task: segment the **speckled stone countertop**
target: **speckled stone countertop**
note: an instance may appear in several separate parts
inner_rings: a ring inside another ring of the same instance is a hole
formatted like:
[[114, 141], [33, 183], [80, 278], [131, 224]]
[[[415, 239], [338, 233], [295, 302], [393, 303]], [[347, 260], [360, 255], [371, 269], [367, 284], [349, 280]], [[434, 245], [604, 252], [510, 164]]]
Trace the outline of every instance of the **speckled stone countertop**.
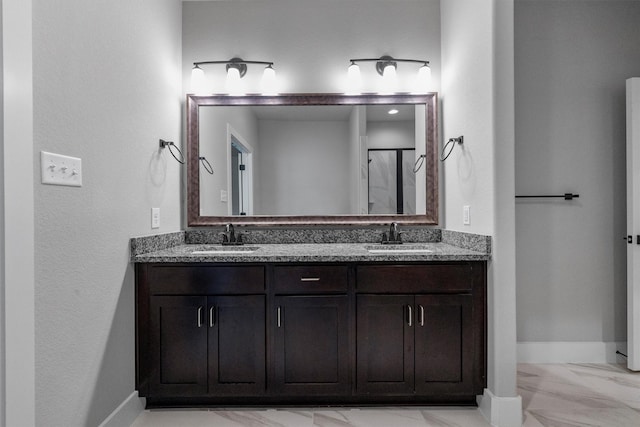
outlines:
[[[131, 262], [138, 263], [229, 262], [241, 263], [272, 262], [395, 262], [420, 261], [483, 261], [491, 258], [491, 237], [441, 230], [435, 233], [430, 231], [426, 239], [419, 241], [408, 241], [402, 245], [382, 245], [365, 241], [351, 242], [326, 242], [331, 232], [325, 232], [321, 243], [307, 238], [300, 242], [270, 243], [263, 243], [256, 239], [247, 238], [245, 245], [241, 247], [223, 246], [217, 244], [218, 235], [209, 242], [200, 235], [195, 239], [186, 232], [179, 232], [131, 239]], [[392, 249], [392, 252], [372, 253], [367, 248], [387, 250]], [[237, 253], [217, 253], [221, 250], [230, 251], [237, 251]], [[196, 253], [203, 251], [207, 253]]]

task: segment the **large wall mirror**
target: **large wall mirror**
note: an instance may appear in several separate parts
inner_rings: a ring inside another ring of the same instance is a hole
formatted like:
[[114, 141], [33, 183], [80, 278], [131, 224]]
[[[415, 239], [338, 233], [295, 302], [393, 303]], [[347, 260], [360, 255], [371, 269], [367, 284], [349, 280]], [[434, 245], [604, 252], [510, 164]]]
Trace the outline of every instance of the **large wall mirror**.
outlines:
[[358, 224], [398, 223], [433, 225], [438, 223], [437, 144], [436, 94], [414, 95], [352, 95], [297, 94], [276, 96], [187, 96], [188, 226], [220, 225], [230, 222], [249, 225]]

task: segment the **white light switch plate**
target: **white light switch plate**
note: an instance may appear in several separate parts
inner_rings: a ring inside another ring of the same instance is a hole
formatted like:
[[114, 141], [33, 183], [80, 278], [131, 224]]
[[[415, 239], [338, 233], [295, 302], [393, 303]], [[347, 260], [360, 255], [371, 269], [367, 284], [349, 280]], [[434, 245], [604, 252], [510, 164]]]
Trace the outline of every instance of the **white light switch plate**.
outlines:
[[466, 205], [464, 205], [463, 208], [463, 225], [470, 225], [470, 206]]
[[152, 208], [151, 221], [151, 229], [155, 229], [160, 227], [160, 208]]
[[43, 184], [70, 186], [74, 186], [78, 187], [82, 186], [82, 167], [80, 158], [73, 157], [41, 151], [41, 180]]

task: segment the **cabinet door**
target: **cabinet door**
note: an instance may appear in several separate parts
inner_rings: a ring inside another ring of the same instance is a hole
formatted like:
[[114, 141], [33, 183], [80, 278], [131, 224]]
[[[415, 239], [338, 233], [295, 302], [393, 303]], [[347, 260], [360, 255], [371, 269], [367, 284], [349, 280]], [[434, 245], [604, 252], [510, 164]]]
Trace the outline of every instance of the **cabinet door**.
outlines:
[[248, 296], [225, 296], [209, 297], [208, 321], [209, 337], [209, 393], [219, 395], [255, 395], [264, 393], [266, 381], [265, 368], [265, 297], [261, 295], [250, 295]]
[[151, 365], [150, 385], [151, 395], [199, 395], [207, 393], [207, 329], [205, 321], [205, 314], [207, 302], [206, 297], [190, 296], [153, 296], [150, 303], [151, 313], [150, 319], [151, 327], [150, 353]]
[[474, 345], [472, 325], [472, 297], [468, 295], [432, 295], [428, 296], [416, 296], [415, 362], [416, 382], [416, 394], [473, 394], [473, 363]]
[[274, 367], [274, 389], [278, 393], [292, 396], [309, 395], [334, 395], [347, 393], [349, 389], [349, 372], [348, 367], [349, 357], [348, 300], [347, 296], [276, 296], [275, 330], [274, 337], [275, 342]]
[[414, 359], [413, 346], [414, 340], [415, 314], [413, 309], [414, 297], [404, 295], [357, 295], [357, 318], [356, 322], [357, 333], [357, 392], [361, 394], [390, 395], [402, 395], [413, 394], [414, 386]]

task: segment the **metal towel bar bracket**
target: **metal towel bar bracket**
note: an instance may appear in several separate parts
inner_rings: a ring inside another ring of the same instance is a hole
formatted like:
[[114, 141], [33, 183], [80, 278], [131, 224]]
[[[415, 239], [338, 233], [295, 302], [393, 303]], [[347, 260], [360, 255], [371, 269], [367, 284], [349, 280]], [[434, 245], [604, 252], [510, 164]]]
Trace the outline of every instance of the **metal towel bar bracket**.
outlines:
[[[167, 141], [160, 139], [159, 141], [159, 145], [160, 149], [168, 148], [170, 153], [174, 158], [175, 160], [181, 164], [185, 164], [185, 161], [184, 156], [180, 150], [175, 144], [175, 143], [171, 141]], [[179, 155], [179, 157], [175, 154], [174, 149]]]

